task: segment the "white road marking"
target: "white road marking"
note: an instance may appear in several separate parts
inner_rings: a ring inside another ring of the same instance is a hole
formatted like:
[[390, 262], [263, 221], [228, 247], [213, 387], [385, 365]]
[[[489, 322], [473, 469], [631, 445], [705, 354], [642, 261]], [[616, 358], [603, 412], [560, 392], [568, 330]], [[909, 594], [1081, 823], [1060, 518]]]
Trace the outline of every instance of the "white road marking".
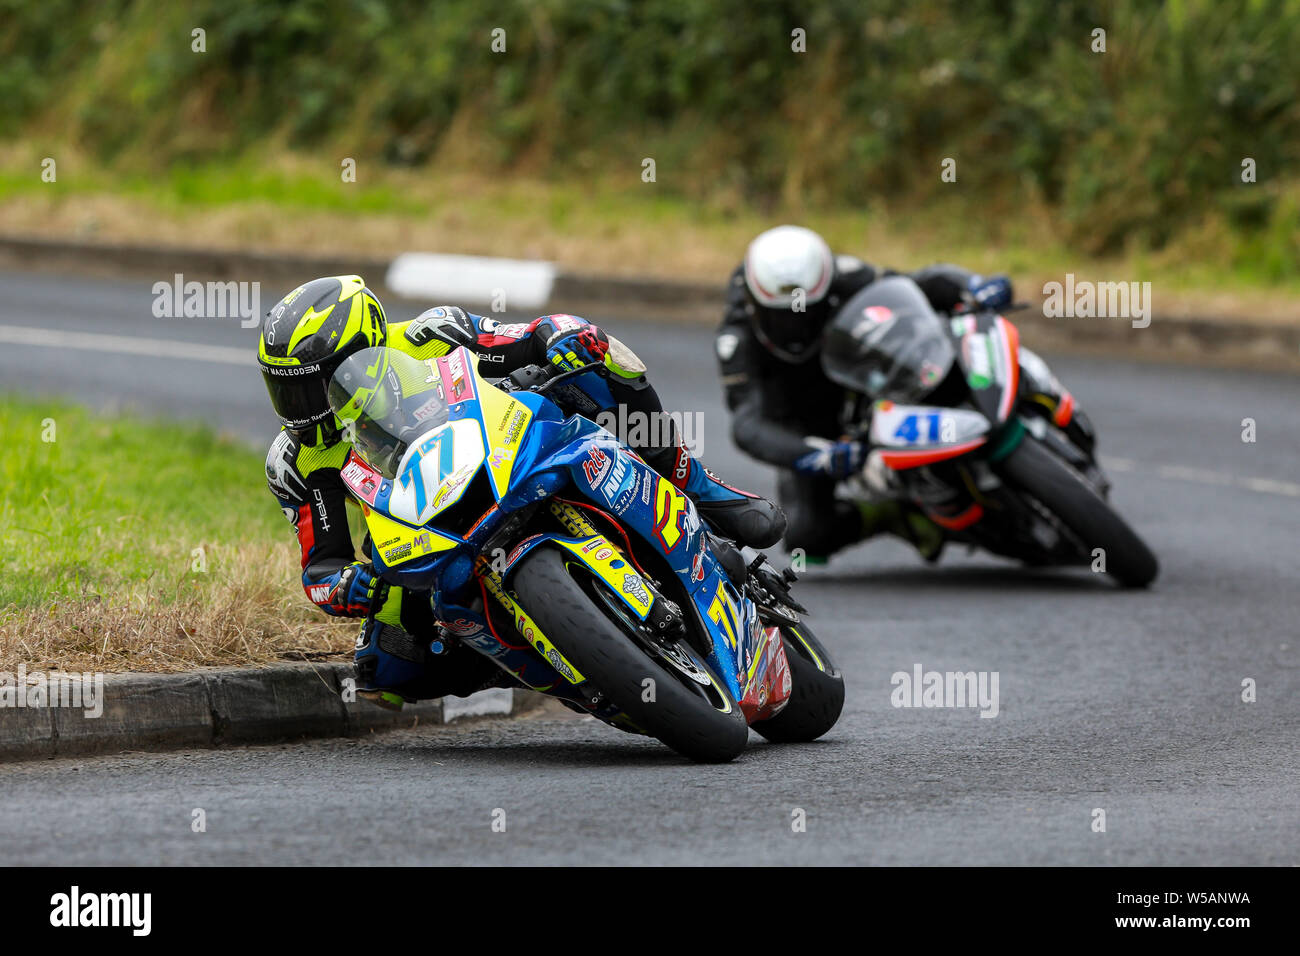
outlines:
[[1149, 472], [1163, 478], [1221, 487], [1237, 487], [1258, 493], [1300, 498], [1300, 484], [1273, 479], [1239, 476], [1197, 468], [1175, 465], [1161, 465], [1147, 466], [1131, 459], [1102, 457], [1103, 468], [1111, 471], [1140, 473]]
[[[0, 342], [19, 345], [75, 349], [244, 366], [251, 366], [255, 360], [250, 350], [183, 341], [48, 329], [0, 324]], [[1131, 459], [1104, 456], [1101, 462], [1106, 469], [1121, 472], [1151, 472], [1163, 478], [1221, 487], [1237, 487], [1258, 493], [1300, 498], [1300, 484], [1267, 478], [1245, 477], [1184, 466], [1172, 465], [1147, 466]]]
[[557, 271], [553, 263], [543, 261], [419, 253], [404, 253], [393, 259], [384, 282], [391, 290], [405, 297], [432, 301], [490, 303], [499, 293], [512, 309], [530, 311], [544, 308], [549, 300]]
[[137, 355], [149, 357], [229, 364], [248, 367], [255, 363], [255, 357], [252, 350], [183, 341], [5, 325], [0, 325], [0, 342], [28, 346], [74, 349]]

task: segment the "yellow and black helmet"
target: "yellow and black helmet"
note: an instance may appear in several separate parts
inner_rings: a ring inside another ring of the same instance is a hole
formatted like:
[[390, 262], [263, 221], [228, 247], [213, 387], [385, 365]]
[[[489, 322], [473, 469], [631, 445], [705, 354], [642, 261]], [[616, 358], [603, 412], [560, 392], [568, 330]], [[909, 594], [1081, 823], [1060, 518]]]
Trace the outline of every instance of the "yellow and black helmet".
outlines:
[[387, 325], [382, 306], [360, 276], [351, 275], [319, 278], [298, 287], [277, 303], [264, 317], [259, 344], [258, 359], [274, 410], [287, 430], [305, 445], [330, 444], [338, 434], [326, 392], [332, 375], [342, 361], [359, 350], [386, 344]]

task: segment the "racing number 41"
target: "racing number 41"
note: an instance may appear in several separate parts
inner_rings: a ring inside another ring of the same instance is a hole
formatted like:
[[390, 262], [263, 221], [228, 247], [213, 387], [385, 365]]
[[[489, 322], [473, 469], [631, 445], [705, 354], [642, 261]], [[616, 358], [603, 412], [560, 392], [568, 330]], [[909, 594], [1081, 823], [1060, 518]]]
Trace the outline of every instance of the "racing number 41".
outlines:
[[920, 439], [920, 423], [923, 419], [928, 422], [928, 433], [927, 440], [931, 443], [938, 443], [940, 439], [941, 413], [909, 414], [900, 423], [894, 434], [894, 438], [903, 440], [909, 443], [917, 443]]

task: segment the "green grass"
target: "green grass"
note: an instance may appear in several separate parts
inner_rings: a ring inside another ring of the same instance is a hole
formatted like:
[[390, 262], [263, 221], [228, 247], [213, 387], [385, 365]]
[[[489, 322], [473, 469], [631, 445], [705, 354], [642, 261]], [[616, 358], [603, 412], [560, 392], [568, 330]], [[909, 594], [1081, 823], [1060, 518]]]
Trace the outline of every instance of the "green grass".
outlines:
[[[113, 175], [95, 164], [82, 169], [75, 161], [59, 167], [58, 193], [71, 196], [85, 196], [105, 193], [148, 200], [167, 210], [217, 207], [232, 202], [270, 202], [287, 209], [305, 209], [373, 213], [396, 212], [415, 215], [428, 208], [388, 187], [345, 185], [336, 173], [333, 180], [261, 167], [251, 162], [213, 164], [206, 166], [180, 164], [163, 173]], [[0, 200], [13, 196], [38, 195], [54, 191], [27, 169], [11, 166], [0, 170]]]
[[[145, 422], [125, 417], [102, 418], [66, 403], [0, 400], [0, 432], [6, 436], [6, 454], [0, 462], [0, 562], [0, 605], [30, 605], [87, 592], [108, 597], [145, 587], [166, 599], [203, 585], [204, 576], [224, 573], [221, 560], [230, 544], [285, 535], [285, 522], [264, 484], [261, 456], [245, 447], [221, 439], [203, 427]], [[207, 572], [193, 571], [200, 547]]]
[[352, 631], [330, 626], [302, 595], [294, 536], [265, 485], [262, 455], [201, 426], [150, 422], [133, 416], [96, 414], [67, 403], [0, 397], [0, 432], [7, 442], [0, 468], [0, 670], [25, 664], [103, 670], [172, 670], [207, 664], [249, 664], [294, 656], [294, 650], [335, 651], [347, 646]]

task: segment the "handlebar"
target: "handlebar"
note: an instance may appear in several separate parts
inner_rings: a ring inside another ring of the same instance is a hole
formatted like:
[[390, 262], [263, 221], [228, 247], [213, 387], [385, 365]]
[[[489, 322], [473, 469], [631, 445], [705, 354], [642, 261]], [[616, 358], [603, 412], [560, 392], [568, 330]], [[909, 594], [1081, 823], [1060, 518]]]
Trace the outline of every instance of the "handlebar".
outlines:
[[[556, 372], [553, 368], [536, 365], [525, 366], [510, 375], [509, 380], [520, 390], [526, 390], [540, 395], [558, 384], [586, 373], [594, 373], [602, 377], [609, 376], [609, 370], [602, 364], [590, 363], [562, 372]], [[543, 381], [539, 384], [532, 384], [529, 379], [535, 380], [539, 378]]]

